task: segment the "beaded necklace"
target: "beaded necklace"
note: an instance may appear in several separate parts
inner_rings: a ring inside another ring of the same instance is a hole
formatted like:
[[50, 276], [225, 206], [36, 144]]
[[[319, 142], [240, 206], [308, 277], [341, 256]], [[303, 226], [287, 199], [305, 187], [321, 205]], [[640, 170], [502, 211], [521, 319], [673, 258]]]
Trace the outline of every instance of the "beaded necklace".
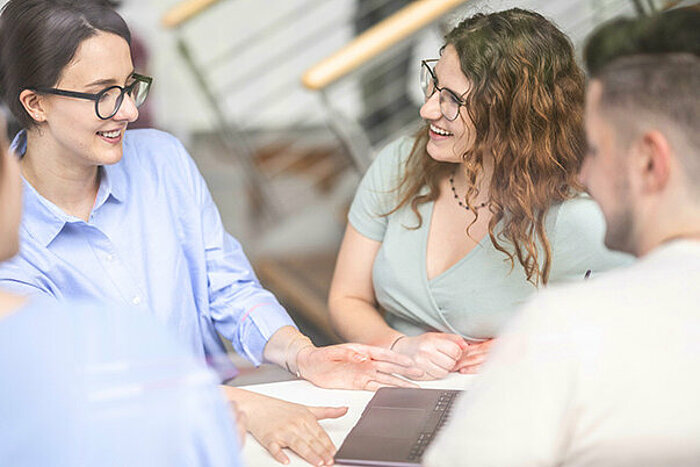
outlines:
[[[466, 203], [462, 201], [455, 188], [454, 181], [454, 170], [449, 178], [450, 187], [452, 192], [460, 207], [462, 207], [468, 211], [470, 211], [469, 207]], [[476, 210], [484, 207], [488, 204], [486, 202], [483, 202], [473, 208]]]

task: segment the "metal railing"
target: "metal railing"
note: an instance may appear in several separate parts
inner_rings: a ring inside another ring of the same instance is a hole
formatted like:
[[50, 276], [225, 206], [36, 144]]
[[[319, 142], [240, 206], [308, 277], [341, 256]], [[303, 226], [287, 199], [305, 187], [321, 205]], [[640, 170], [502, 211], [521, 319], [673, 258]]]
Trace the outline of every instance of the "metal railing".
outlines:
[[[250, 13], [260, 9], [260, 2], [253, 0], [186, 0], [169, 11], [162, 17], [162, 25], [172, 30], [180, 56], [197, 83], [213, 121], [216, 135], [221, 139], [226, 151], [245, 173], [244, 179], [257, 220], [274, 220], [291, 212], [290, 204], [303, 204], [300, 198], [316, 195], [308, 185], [300, 189], [306, 193], [280, 193], [272, 179], [284, 173], [282, 162], [276, 163], [273, 172], [261, 170], [257, 156], [262, 143], [266, 149], [277, 147], [288, 154], [281, 157], [290, 166], [304, 165], [288, 155], [294, 153], [303, 159], [304, 153], [300, 146], [313, 146], [314, 135], [321, 135], [322, 144], [336, 147], [333, 162], [318, 160], [318, 168], [308, 169], [318, 177], [332, 176], [332, 172], [353, 166], [352, 149], [356, 142], [366, 138], [364, 129], [348, 135], [356, 118], [346, 119], [340, 126], [341, 117], [326, 118], [322, 97], [304, 88], [300, 81], [301, 73], [338, 46], [353, 38], [357, 32], [358, 25], [399, 0], [372, 0], [355, 3], [351, 0], [307, 0], [290, 2], [286, 10], [272, 16], [263, 10], [255, 17], [239, 18], [235, 7]], [[222, 38], [214, 51], [202, 45], [201, 34]], [[290, 134], [306, 134], [298, 141], [290, 141]], [[376, 102], [385, 106], [389, 95]], [[330, 14], [335, 10], [341, 10], [342, 14]], [[297, 203], [286, 203], [291, 199], [296, 199]], [[372, 112], [373, 101], [367, 111]], [[239, 27], [248, 24], [256, 27]], [[276, 35], [284, 38], [275, 40]]]
[[[243, 170], [254, 210], [261, 219], [274, 219], [292, 212], [285, 202], [308, 195], [276, 192], [271, 179], [284, 172], [285, 163], [277, 163], [273, 174], [263, 172], [255, 161], [263, 130], [268, 130], [263, 140], [268, 147], [290, 148], [301, 144], [288, 141], [289, 131], [310, 134], [325, 126], [335, 137], [335, 144], [347, 160], [337, 165], [342, 169], [349, 166], [361, 173], [368, 167], [377, 148], [400, 133], [409, 131], [420, 123], [418, 114], [419, 96], [409, 92], [417, 73], [418, 56], [414, 56], [413, 44], [426, 28], [445, 29], [456, 20], [483, 10], [490, 11], [515, 6], [534, 9], [550, 17], [579, 44], [594, 26], [619, 13], [649, 13], [665, 7], [672, 2], [661, 0], [581, 0], [562, 2], [539, 0], [506, 1], [466, 0], [297, 0], [289, 3], [285, 10], [274, 16], [265, 11], [254, 17], [241, 18], [232, 8], [249, 3], [246, 13], [264, 9], [264, 3], [254, 0], [188, 0], [179, 4], [163, 17], [163, 25], [173, 30], [180, 55], [197, 81], [215, 123], [216, 131], [227, 151]], [[225, 46], [213, 51], [198, 46], [197, 34], [220, 37]], [[298, 163], [291, 158], [284, 158], [290, 167]], [[283, 39], [274, 39], [281, 31], [287, 31]], [[229, 21], [236, 16], [237, 26]], [[387, 11], [392, 14], [379, 21]], [[333, 171], [327, 167], [319, 172]]]

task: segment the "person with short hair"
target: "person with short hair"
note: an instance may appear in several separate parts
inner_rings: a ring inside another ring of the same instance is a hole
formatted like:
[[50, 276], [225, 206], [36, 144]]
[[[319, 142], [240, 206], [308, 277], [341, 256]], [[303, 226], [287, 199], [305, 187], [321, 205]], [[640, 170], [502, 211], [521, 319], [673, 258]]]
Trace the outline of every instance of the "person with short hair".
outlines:
[[[684, 42], [690, 24], [700, 24], [697, 12], [692, 21], [677, 22], [677, 12], [639, 20], [620, 37], [617, 22], [604, 26], [590, 39], [589, 44], [606, 43], [610, 48], [605, 62], [596, 60], [587, 93], [586, 106], [587, 155], [581, 173], [582, 182], [601, 207], [606, 220], [605, 245], [640, 257], [635, 264], [582, 284], [554, 287], [537, 295], [523, 309], [496, 346], [477, 385], [459, 401], [448, 424], [425, 455], [426, 466], [534, 465], [683, 466], [700, 464], [700, 413], [695, 409], [700, 401], [700, 188], [700, 56], [693, 52], [699, 44]], [[649, 20], [662, 27], [645, 28]]]

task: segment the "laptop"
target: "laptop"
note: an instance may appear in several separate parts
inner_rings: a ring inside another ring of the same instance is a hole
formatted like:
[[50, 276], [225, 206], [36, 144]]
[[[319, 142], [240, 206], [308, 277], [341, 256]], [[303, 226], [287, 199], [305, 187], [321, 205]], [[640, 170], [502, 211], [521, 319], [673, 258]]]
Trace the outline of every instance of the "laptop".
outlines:
[[462, 391], [454, 390], [403, 388], [383, 388], [378, 390], [368, 404], [359, 420], [347, 436], [335, 457], [336, 464], [367, 466], [383, 466], [392, 467], [419, 466], [424, 452], [438, 431], [446, 422], [454, 401]]

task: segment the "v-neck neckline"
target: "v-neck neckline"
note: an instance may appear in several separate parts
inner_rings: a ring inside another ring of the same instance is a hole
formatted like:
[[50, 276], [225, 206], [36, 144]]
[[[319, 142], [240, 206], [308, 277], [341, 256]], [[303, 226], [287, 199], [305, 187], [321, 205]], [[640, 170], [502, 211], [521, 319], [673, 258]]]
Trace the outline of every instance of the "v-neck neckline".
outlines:
[[435, 201], [431, 201], [429, 208], [429, 212], [426, 217], [428, 222], [423, 233], [421, 251], [421, 267], [424, 280], [429, 285], [444, 277], [463, 263], [467, 261], [476, 254], [475, 252], [482, 249], [484, 241], [490, 238], [487, 232], [474, 246], [471, 250], [470, 250], [456, 262], [435, 276], [431, 278], [428, 277], [427, 265], [427, 252], [428, 240], [431, 228], [435, 205]]

